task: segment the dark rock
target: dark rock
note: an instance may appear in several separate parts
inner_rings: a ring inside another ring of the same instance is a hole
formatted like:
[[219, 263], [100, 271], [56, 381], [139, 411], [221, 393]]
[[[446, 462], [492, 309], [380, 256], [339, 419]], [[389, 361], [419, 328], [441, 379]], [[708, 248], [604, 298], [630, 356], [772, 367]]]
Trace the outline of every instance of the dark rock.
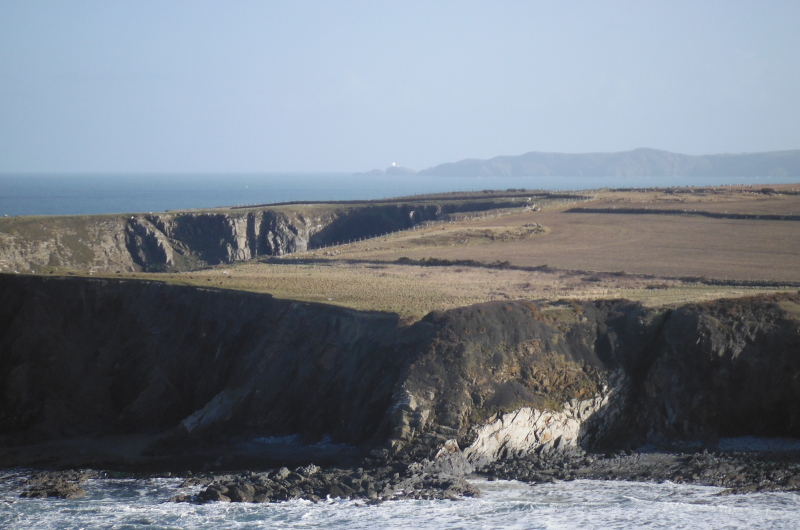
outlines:
[[211, 483], [214, 479], [208, 476], [195, 476], [193, 477], [189, 477], [184, 480], [179, 487], [181, 488], [185, 488], [197, 486], [206, 486]]
[[236, 484], [229, 489], [227, 495], [232, 502], [253, 502], [255, 493], [255, 488], [250, 484], [245, 483], [243, 484]]
[[289, 469], [285, 467], [282, 467], [273, 474], [270, 478], [274, 479], [275, 480], [284, 480], [288, 478], [291, 473]]
[[75, 499], [84, 497], [86, 492], [81, 485], [88, 479], [98, 477], [97, 472], [85, 471], [63, 471], [59, 472], [44, 472], [35, 474], [24, 483], [23, 490], [20, 494], [20, 498], [46, 498]]
[[740, 453], [720, 454], [700, 453], [690, 456], [664, 452], [633, 453], [606, 459], [576, 459], [567, 461], [564, 470], [525, 474], [519, 471], [525, 467], [522, 461], [512, 461], [508, 466], [501, 466], [496, 463], [490, 464], [480, 471], [488, 477], [522, 480], [533, 483], [548, 482], [555, 477], [561, 480], [590, 479], [649, 481], [661, 482], [667, 480], [679, 483], [690, 483], [728, 488], [725, 494], [755, 491], [800, 491], [800, 480], [788, 479], [800, 475], [800, 453], [790, 452], [777, 455], [768, 453]]
[[345, 498], [346, 494], [340, 486], [336, 484], [333, 484], [329, 486], [327, 493], [330, 497], [335, 498]]
[[21, 493], [19, 497], [28, 498], [36, 498], [53, 497], [63, 499], [75, 499], [85, 497], [86, 491], [77, 484], [71, 482], [59, 481], [51, 483], [33, 486], [30, 487]]
[[311, 477], [319, 472], [320, 468], [312, 463], [306, 466], [302, 467], [298, 467], [295, 472], [305, 477]]
[[230, 502], [233, 500], [226, 494], [230, 491], [227, 487], [219, 484], [213, 484], [198, 494], [198, 499], [202, 502], [216, 501], [221, 502]]

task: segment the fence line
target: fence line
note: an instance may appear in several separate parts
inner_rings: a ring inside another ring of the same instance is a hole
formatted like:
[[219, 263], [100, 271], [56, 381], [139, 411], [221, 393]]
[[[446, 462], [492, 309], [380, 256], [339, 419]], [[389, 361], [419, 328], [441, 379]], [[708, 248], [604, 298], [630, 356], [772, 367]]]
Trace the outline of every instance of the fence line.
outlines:
[[477, 214], [461, 215], [457, 213], [445, 214], [450, 218], [422, 221], [404, 229], [399, 229], [375, 235], [370, 235], [346, 240], [338, 241], [303, 251], [287, 253], [283, 256], [294, 255], [332, 249], [349, 245], [353, 243], [376, 239], [400, 233], [419, 230], [427, 228], [471, 220], [493, 218], [529, 211], [537, 211], [546, 206], [561, 204], [572, 204], [591, 200], [595, 197], [582, 197], [584, 198], [554, 199], [544, 199], [538, 202], [518, 208], [509, 208], [486, 210]]

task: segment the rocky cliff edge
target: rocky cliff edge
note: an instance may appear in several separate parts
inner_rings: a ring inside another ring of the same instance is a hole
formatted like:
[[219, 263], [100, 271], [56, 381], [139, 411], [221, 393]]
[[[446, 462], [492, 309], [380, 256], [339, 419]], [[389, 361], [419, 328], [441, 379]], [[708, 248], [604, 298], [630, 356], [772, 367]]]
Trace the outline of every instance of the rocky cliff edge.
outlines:
[[[498, 302], [433, 313], [411, 326], [402, 326], [396, 315], [274, 299], [267, 295], [184, 287], [152, 282], [0, 275], [0, 465], [36, 465], [58, 461], [74, 440], [147, 440], [133, 449], [104, 456], [106, 465], [164, 462], [206, 463], [241, 452], [270, 459], [280, 438], [310, 449], [304, 458], [314, 458], [333, 447], [347, 448], [346, 454], [478, 466], [498, 459], [581, 448], [594, 450], [691, 439], [713, 440], [723, 436], [747, 435], [800, 437], [800, 294], [715, 301], [671, 310], [649, 310], [628, 301]], [[97, 464], [91, 450], [80, 459], [73, 450], [71, 463]]]
[[63, 268], [102, 271], [146, 271], [191, 270], [211, 265], [251, 260], [260, 256], [280, 256], [336, 243], [407, 229], [420, 222], [440, 219], [451, 213], [489, 210], [497, 208], [519, 207], [520, 202], [499, 198], [486, 200], [443, 201], [439, 203], [408, 203], [341, 205], [337, 204], [239, 210], [122, 215], [22, 217], [0, 219], [0, 271], [39, 271], [46, 268]]

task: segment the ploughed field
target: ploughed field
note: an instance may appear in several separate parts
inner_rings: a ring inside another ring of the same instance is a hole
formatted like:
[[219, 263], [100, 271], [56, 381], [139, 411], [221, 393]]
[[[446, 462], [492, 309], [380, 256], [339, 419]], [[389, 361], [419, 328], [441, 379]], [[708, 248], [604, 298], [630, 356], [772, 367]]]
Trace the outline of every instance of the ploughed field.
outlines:
[[[419, 225], [416, 229], [286, 256], [223, 265], [203, 270], [170, 274], [125, 273], [121, 275], [218, 288], [266, 292], [282, 298], [322, 302], [365, 310], [391, 311], [413, 321], [436, 309], [448, 309], [491, 300], [584, 298], [628, 298], [652, 306], [676, 305], [690, 302], [779, 290], [797, 290], [800, 279], [800, 217], [800, 193], [796, 184], [769, 188], [733, 187], [660, 190], [596, 191], [589, 201], [547, 204], [542, 210], [515, 208], [451, 217], [452, 221]], [[783, 220], [766, 219], [762, 216], [784, 216]], [[716, 213], [724, 217], [709, 217], [702, 212]]]

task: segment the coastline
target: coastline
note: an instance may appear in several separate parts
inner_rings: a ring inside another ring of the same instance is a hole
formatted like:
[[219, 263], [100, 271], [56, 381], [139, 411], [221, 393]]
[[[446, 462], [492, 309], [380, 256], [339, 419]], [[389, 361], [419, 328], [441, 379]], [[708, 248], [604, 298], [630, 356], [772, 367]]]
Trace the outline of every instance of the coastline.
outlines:
[[[608, 195], [597, 212], [574, 212], [568, 203], [592, 197], [552, 198], [545, 210], [517, 204], [516, 196], [412, 204], [343, 210], [323, 223], [303, 213], [260, 211], [263, 233], [251, 233], [251, 217], [228, 213], [177, 218], [132, 218], [113, 246], [145, 263], [171, 259], [188, 270], [160, 274], [137, 270], [98, 278], [77, 259], [70, 269], [48, 269], [50, 274], [0, 274], [0, 420], [0, 466], [37, 470], [19, 493], [35, 497], [75, 498], [87, 480], [129, 476], [182, 476], [195, 491], [175, 499], [194, 503], [207, 501], [274, 502], [301, 499], [353, 498], [371, 502], [396, 499], [452, 499], [479, 494], [470, 477], [517, 480], [534, 484], [573, 480], [621, 480], [713, 485], [729, 493], [798, 490], [798, 447], [783, 450], [775, 440], [800, 437], [796, 347], [800, 330], [800, 300], [794, 280], [772, 286], [786, 291], [742, 296], [753, 280], [700, 278], [701, 290], [721, 281], [739, 296], [650, 305], [615, 297], [620, 285], [638, 285], [649, 297], [683, 287], [683, 280], [618, 272], [598, 272], [453, 259], [457, 255], [538, 248], [551, 241], [561, 219], [580, 224], [584, 218], [618, 220], [622, 216], [647, 217], [655, 227], [672, 219], [707, 224], [705, 216], [650, 215], [648, 208], [627, 208], [633, 200], [666, 208], [675, 201], [696, 201], [713, 213], [740, 204], [762, 208], [754, 214], [725, 215], [730, 230], [749, 225], [755, 232], [778, 222], [788, 238], [797, 227], [794, 218], [763, 220], [761, 211], [791, 210], [797, 194], [777, 197], [772, 189], [754, 194], [740, 190], [633, 191]], [[402, 290], [414, 285], [416, 297], [433, 298], [420, 280], [436, 273], [438, 283], [482, 274], [494, 299], [463, 305], [445, 302], [407, 318], [398, 312], [335, 305], [330, 298], [310, 301], [236, 289], [236, 275], [258, 279], [283, 266], [298, 274], [287, 283], [316, 290], [311, 280], [321, 263], [342, 273], [352, 293], [362, 270], [374, 269], [374, 282], [388, 282], [389, 265], [407, 268]], [[559, 277], [605, 297], [514, 299], [493, 287], [504, 273], [522, 294], [541, 282], [542, 293]], [[355, 229], [376, 230], [376, 220], [407, 228], [390, 236], [362, 236], [335, 249], [313, 248], [316, 257], [279, 255], [290, 246], [353, 237]], [[760, 436], [750, 446], [725, 445], [730, 436]], [[361, 269], [342, 266], [340, 253], [351, 255]], [[276, 245], [267, 253], [262, 245], [265, 236]], [[258, 261], [252, 253], [260, 249], [270, 255]], [[222, 269], [207, 266], [212, 259], [222, 260]]]
[[[55, 471], [9, 470], [26, 477], [15, 490], [21, 498], [81, 499], [87, 493], [83, 487], [87, 480], [131, 478], [181, 478], [171, 501], [200, 504], [211, 502], [273, 503], [302, 499], [317, 503], [336, 498], [365, 501], [370, 504], [401, 500], [454, 500], [482, 495], [475, 481], [516, 480], [532, 486], [578, 480], [670, 483], [723, 488], [717, 495], [737, 495], [761, 492], [800, 492], [800, 452], [797, 441], [779, 440], [784, 450], [718, 451], [705, 449], [693, 452], [651, 448], [602, 453], [585, 452], [580, 449], [496, 461], [476, 470], [450, 462], [364, 459], [351, 466], [318, 466], [312, 463], [291, 470], [285, 466], [268, 469], [257, 467], [223, 469], [212, 471], [155, 472], [143, 470], [114, 471], [80, 468]], [[747, 438], [748, 445], [776, 446], [775, 440]], [[729, 439], [735, 443], [741, 439]]]

